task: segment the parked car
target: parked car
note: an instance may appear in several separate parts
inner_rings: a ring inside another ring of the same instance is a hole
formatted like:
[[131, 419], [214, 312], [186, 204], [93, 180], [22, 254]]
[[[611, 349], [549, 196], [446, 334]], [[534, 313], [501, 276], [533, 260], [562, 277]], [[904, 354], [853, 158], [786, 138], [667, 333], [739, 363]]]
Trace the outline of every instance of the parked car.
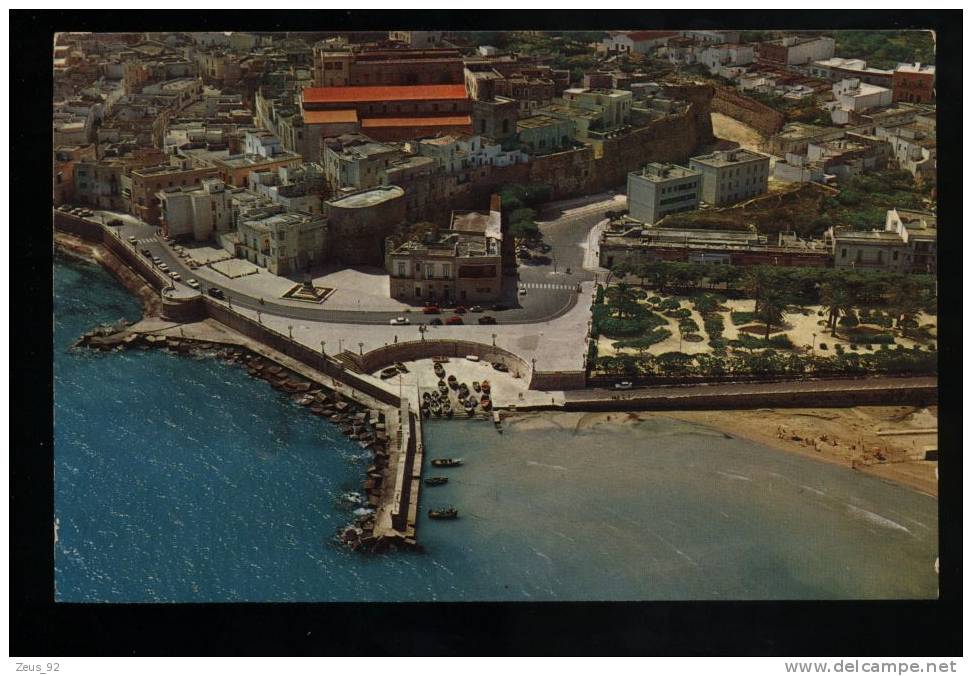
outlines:
[[462, 317], [455, 315], [451, 315], [453, 316], [448, 317], [446, 321], [446, 325], [459, 325], [464, 324]]
[[160, 265], [161, 263], [161, 259], [158, 257], [153, 255], [152, 260], [155, 265]]
[[423, 314], [439, 314], [441, 309], [436, 305], [430, 305], [423, 307]]
[[456, 314], [461, 315], [466, 313], [467, 311], [465, 307], [463, 306], [458, 306], [452, 311]]
[[168, 273], [169, 269], [168, 265], [164, 263], [162, 263], [158, 265], [159, 269], [166, 273]]
[[63, 204], [57, 208], [59, 211], [64, 212], [69, 212], [73, 209], [72, 205], [68, 204]]
[[484, 308], [483, 307], [478, 305], [475, 305], [470, 308], [469, 307], [469, 312], [476, 313], [480, 313], [484, 312]]
[[194, 289], [199, 289], [200, 285], [198, 281], [195, 278], [191, 278], [187, 280], [187, 285]]
[[130, 236], [127, 238], [129, 243], [134, 244], [137, 242], [137, 238], [133, 236]]
[[614, 388], [618, 390], [625, 390], [632, 389], [633, 385], [631, 381], [622, 381], [614, 384]]
[[444, 325], [442, 319], [438, 318], [433, 318], [429, 323], [429, 325], [438, 326]]
[[150, 250], [148, 248], [144, 248], [140, 251], [145, 257], [152, 258], [152, 254]]
[[207, 294], [214, 298], [221, 299], [225, 297], [223, 292], [220, 288], [214, 287], [210, 287]]
[[495, 318], [486, 314], [485, 316], [479, 318], [478, 323], [482, 325], [493, 325], [497, 323]]
[[523, 287], [520, 287], [518, 293], [520, 296], [524, 296], [527, 295], [527, 289]]
[[177, 272], [171, 271], [173, 272], [169, 272], [169, 276], [174, 280], [177, 281], [181, 281], [181, 275]]
[[390, 325], [396, 325], [394, 326], [402, 325], [406, 325], [410, 323], [409, 319], [403, 316], [400, 316], [390, 320]]

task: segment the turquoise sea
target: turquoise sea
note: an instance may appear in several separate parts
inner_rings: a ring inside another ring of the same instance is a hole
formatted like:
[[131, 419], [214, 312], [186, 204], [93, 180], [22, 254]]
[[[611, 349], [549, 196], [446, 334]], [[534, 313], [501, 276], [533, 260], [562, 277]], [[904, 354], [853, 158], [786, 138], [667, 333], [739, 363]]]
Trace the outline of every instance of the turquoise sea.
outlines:
[[458, 522], [420, 522], [418, 535], [427, 552], [359, 555], [333, 544], [332, 537], [358, 507], [341, 497], [359, 489], [368, 457], [327, 422], [312, 416], [239, 367], [152, 350], [102, 354], [69, 347], [80, 334], [100, 323], [139, 317], [139, 304], [103, 269], [57, 256], [54, 271], [56, 598], [60, 601], [99, 602], [754, 599], [781, 598], [914, 598], [936, 596], [937, 504], [933, 498], [837, 467], [757, 446], [693, 425], [661, 417], [631, 425], [578, 428], [570, 417], [527, 416], [497, 434], [490, 424], [465, 421], [441, 422], [426, 426], [427, 457], [463, 455], [467, 464], [449, 471], [449, 484], [424, 490], [422, 508], [454, 503], [462, 513]]

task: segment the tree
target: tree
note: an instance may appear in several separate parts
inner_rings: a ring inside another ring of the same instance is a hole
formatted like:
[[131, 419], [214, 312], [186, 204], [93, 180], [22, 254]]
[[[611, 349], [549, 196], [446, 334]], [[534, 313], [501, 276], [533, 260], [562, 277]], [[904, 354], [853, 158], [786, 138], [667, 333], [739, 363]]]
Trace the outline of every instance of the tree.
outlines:
[[519, 221], [521, 222], [512, 223], [509, 228], [509, 232], [514, 238], [525, 239], [535, 239], [540, 233], [538, 226], [533, 221]]
[[617, 315], [619, 319], [623, 319], [625, 315], [625, 309], [635, 302], [635, 293], [631, 285], [625, 282], [620, 282], [613, 287], [614, 304], [617, 309]]
[[896, 326], [901, 327], [903, 321], [914, 319], [922, 309], [926, 301], [916, 285], [909, 280], [900, 283], [892, 287], [890, 298], [890, 313], [894, 316]]
[[782, 325], [785, 306], [786, 305], [782, 294], [778, 291], [767, 289], [757, 301], [758, 307], [755, 313], [756, 318], [765, 324], [765, 339], [769, 340], [771, 325]]
[[837, 320], [842, 312], [845, 313], [851, 310], [850, 296], [848, 287], [844, 280], [838, 277], [834, 277], [829, 281], [823, 283], [820, 287], [820, 298], [821, 304], [829, 311], [828, 324], [834, 336], [837, 337]]
[[748, 269], [741, 280], [741, 287], [745, 292], [756, 300], [755, 307], [755, 312], [759, 313], [761, 299], [765, 294], [766, 289], [770, 288], [770, 283], [769, 276], [764, 266], [755, 266]]

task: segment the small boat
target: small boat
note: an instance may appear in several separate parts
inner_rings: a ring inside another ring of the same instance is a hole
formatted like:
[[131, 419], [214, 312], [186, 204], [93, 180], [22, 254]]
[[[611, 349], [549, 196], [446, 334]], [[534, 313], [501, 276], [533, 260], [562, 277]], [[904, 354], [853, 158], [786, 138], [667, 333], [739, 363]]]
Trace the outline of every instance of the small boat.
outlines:
[[431, 464], [436, 467], [454, 467], [459, 466], [463, 464], [463, 460], [460, 458], [456, 459], [450, 458], [440, 458], [431, 460]]
[[481, 391], [486, 394], [490, 393], [491, 388], [490, 384], [488, 380], [484, 380], [481, 384]]
[[453, 375], [449, 375], [447, 380], [449, 388], [453, 389], [457, 389], [458, 385], [457, 378]]
[[442, 485], [448, 482], [448, 478], [443, 476], [436, 476], [432, 477], [429, 477], [424, 480], [425, 485], [430, 486], [437, 486]]
[[491, 401], [489, 397], [485, 395], [483, 395], [480, 401], [480, 403], [484, 411], [490, 410], [491, 406]]
[[433, 367], [434, 372], [437, 377], [441, 379], [445, 377], [445, 371], [443, 367], [440, 363], [436, 362]]
[[420, 410], [423, 418], [429, 418], [431, 413], [430, 408], [429, 406], [424, 405], [420, 407]]
[[429, 509], [428, 514], [429, 518], [434, 519], [458, 519], [458, 510], [453, 507], [443, 509]]
[[442, 415], [442, 408], [437, 402], [433, 402], [430, 407], [431, 413], [438, 417]]
[[474, 399], [470, 398], [463, 403], [464, 407], [468, 416], [472, 416], [474, 414], [476, 407], [476, 403]]
[[469, 361], [474, 362], [478, 362], [480, 361], [480, 357], [475, 355], [468, 355], [464, 358]]
[[444, 381], [439, 379], [438, 384], [438, 389], [440, 393], [440, 394], [445, 395], [448, 393], [448, 387]]
[[447, 401], [443, 406], [443, 412], [446, 416], [451, 418], [454, 413], [452, 406]]
[[468, 386], [464, 383], [459, 385], [458, 394], [460, 399], [466, 399], [469, 395], [469, 391]]
[[473, 381], [473, 387], [474, 391], [478, 393], [481, 392], [481, 387], [479, 382], [477, 381]]
[[398, 375], [399, 371], [396, 367], [391, 367], [382, 370], [379, 376], [383, 379], [388, 379]]
[[431, 396], [429, 392], [423, 392], [422, 395], [422, 400], [424, 404], [428, 404], [431, 400]]
[[399, 362], [395, 362], [394, 365], [397, 370], [402, 373], [406, 373], [410, 372], [408, 370], [403, 363]]

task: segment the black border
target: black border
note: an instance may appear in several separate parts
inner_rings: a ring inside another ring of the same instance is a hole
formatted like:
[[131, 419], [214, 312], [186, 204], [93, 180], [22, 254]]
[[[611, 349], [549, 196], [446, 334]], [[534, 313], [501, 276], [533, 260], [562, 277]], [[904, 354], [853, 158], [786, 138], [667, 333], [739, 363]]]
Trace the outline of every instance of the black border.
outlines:
[[[49, 346], [52, 329], [50, 306], [36, 299], [51, 299], [50, 181], [51, 45], [55, 30], [268, 30], [438, 28], [455, 30], [665, 28], [803, 29], [807, 30], [932, 28], [937, 34], [938, 125], [944, 142], [938, 149], [941, 235], [940, 270], [961, 271], [961, 128], [962, 16], [959, 10], [687, 11], [645, 9], [582, 11], [330, 11], [294, 10], [272, 11], [10, 11], [10, 205], [11, 314], [12, 420], [10, 479], [10, 653], [19, 656], [120, 655], [403, 655], [500, 654], [523, 655], [625, 654], [638, 655], [960, 655], [962, 628], [961, 398], [961, 287], [955, 274], [940, 289], [940, 444], [946, 449], [940, 462], [941, 599], [932, 602], [728, 602], [654, 603], [102, 605], [53, 604], [52, 475], [52, 369]], [[393, 633], [379, 632], [380, 626], [399, 628]]]

